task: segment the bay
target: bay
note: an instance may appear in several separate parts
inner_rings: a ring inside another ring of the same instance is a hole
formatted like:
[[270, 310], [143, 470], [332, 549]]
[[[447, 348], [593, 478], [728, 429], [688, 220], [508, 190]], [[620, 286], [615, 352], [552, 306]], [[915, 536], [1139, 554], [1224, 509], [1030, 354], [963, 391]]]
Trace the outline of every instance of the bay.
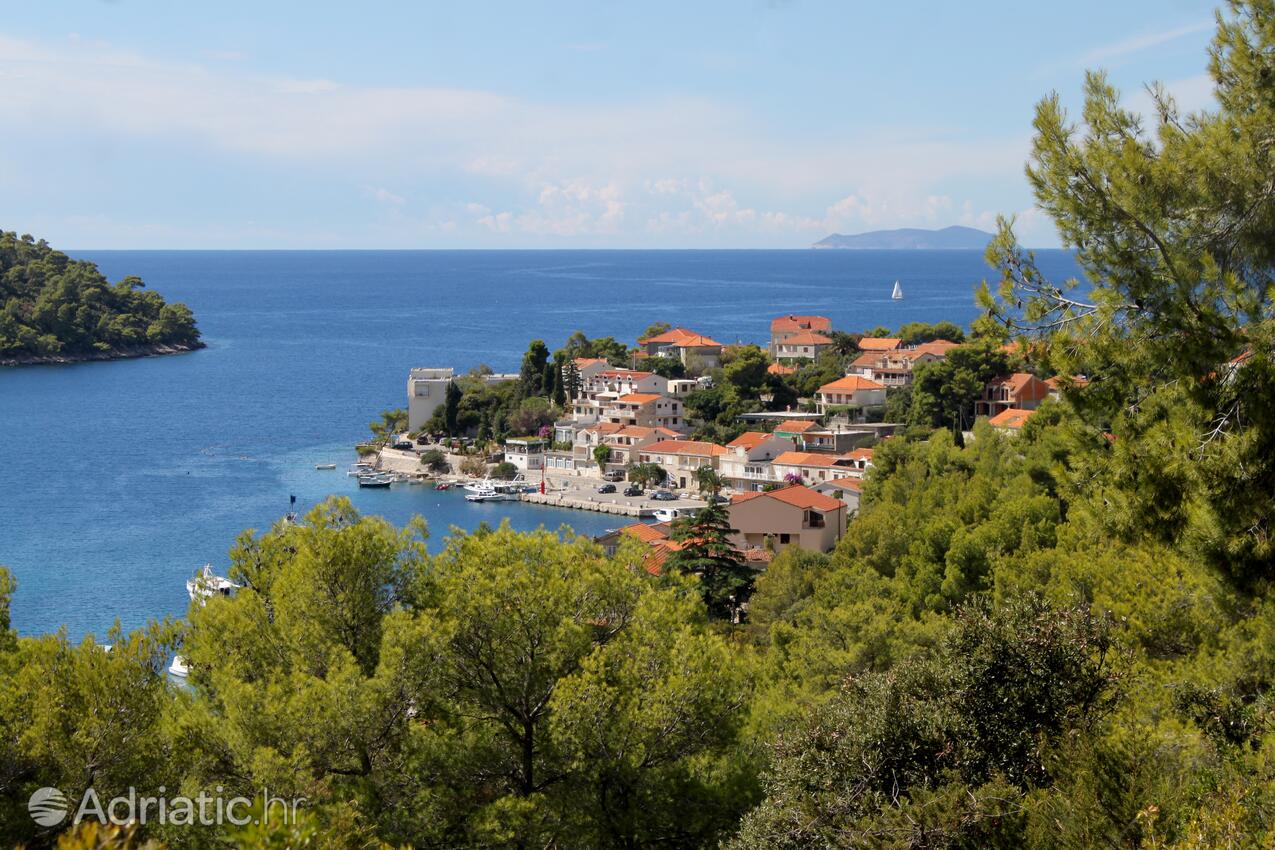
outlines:
[[[978, 315], [972, 290], [990, 271], [975, 251], [796, 251], [80, 251], [113, 280], [135, 273], [170, 300], [184, 301], [194, 310], [209, 348], [192, 354], [116, 362], [0, 369], [0, 561], [16, 574], [13, 625], [25, 635], [65, 628], [74, 637], [103, 634], [117, 620], [126, 628], [186, 610], [185, 578], [206, 561], [224, 572], [229, 548], [242, 528], [265, 528], [282, 516], [294, 494], [302, 511], [334, 493], [350, 496], [358, 508], [401, 524], [417, 513], [427, 518], [436, 549], [452, 526], [468, 529], [507, 518], [518, 529], [570, 527], [594, 535], [617, 524], [617, 517], [517, 504], [471, 505], [456, 494], [409, 486], [362, 492], [343, 472], [369, 423], [384, 408], [404, 406], [408, 368], [451, 365], [462, 371], [484, 362], [498, 371], [515, 371], [530, 339], [540, 338], [556, 349], [574, 330], [631, 342], [654, 321], [686, 326], [725, 342], [766, 342], [770, 318], [787, 313], [826, 314], [840, 330], [946, 319], [965, 324]], [[1055, 280], [1079, 274], [1069, 254], [1042, 250], [1039, 265]], [[894, 280], [902, 282], [904, 301], [889, 299]], [[335, 462], [337, 471], [314, 470], [321, 462]]]

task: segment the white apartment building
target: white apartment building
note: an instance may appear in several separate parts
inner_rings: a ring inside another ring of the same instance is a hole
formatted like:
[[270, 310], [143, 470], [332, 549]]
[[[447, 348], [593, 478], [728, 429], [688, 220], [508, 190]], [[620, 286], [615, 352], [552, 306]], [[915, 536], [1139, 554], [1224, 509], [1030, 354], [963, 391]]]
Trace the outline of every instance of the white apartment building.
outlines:
[[444, 404], [447, 387], [454, 379], [454, 370], [450, 368], [414, 368], [410, 370], [407, 385], [407, 394], [408, 430], [413, 431], [420, 429], [430, 418], [436, 409]]

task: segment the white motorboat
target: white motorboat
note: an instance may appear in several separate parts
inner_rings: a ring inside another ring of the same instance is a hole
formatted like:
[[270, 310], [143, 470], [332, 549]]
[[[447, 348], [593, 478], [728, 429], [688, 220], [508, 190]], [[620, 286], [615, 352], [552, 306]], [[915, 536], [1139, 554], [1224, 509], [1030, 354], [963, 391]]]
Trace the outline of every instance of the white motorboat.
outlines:
[[192, 601], [198, 600], [202, 603], [215, 596], [230, 597], [240, 587], [227, 578], [214, 574], [211, 564], [205, 564], [195, 576], [187, 580], [186, 585], [190, 597]]
[[698, 513], [701, 509], [698, 507], [661, 507], [654, 510], [653, 514], [656, 519], [662, 522], [671, 522], [677, 519], [687, 517], [691, 517]]
[[893, 289], [891, 298], [894, 300], [903, 300], [903, 291], [900, 282], [896, 279]]
[[189, 673], [189, 667], [184, 657], [180, 655], [176, 655], [173, 660], [168, 669], [169, 674], [175, 677], [186, 678]]
[[315, 470], [336, 470], [336, 463], [321, 463], [315, 465]]
[[371, 474], [362, 474], [358, 476], [357, 480], [359, 488], [388, 488], [395, 479], [393, 475], [381, 473], [373, 473]]
[[465, 500], [473, 502], [504, 501], [520, 501], [523, 485], [506, 482], [494, 482], [490, 486], [474, 490], [466, 495]]

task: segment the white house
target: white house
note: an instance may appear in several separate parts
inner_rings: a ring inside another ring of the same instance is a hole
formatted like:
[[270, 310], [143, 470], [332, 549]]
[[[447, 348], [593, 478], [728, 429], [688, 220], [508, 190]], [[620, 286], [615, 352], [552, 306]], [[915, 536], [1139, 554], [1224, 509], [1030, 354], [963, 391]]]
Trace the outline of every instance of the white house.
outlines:
[[771, 461], [784, 453], [794, 449], [794, 441], [790, 438], [767, 433], [750, 431], [742, 434], [726, 446], [727, 452], [718, 458], [719, 472], [734, 490], [744, 492], [762, 489], [766, 484], [778, 481], [774, 474]]
[[407, 384], [408, 408], [408, 430], [415, 431], [423, 427], [433, 414], [435, 410], [444, 404], [447, 387], [454, 380], [454, 370], [450, 368], [414, 368], [410, 370]]
[[544, 468], [547, 443], [542, 437], [520, 437], [518, 438], [506, 438], [505, 443], [505, 460], [524, 472], [531, 471], [538, 471]]
[[842, 378], [824, 385], [817, 390], [815, 397], [819, 414], [826, 415], [831, 408], [844, 407], [857, 409], [859, 418], [863, 418], [864, 413], [867, 409], [884, 407], [886, 400], [886, 386], [859, 375], [848, 375]]

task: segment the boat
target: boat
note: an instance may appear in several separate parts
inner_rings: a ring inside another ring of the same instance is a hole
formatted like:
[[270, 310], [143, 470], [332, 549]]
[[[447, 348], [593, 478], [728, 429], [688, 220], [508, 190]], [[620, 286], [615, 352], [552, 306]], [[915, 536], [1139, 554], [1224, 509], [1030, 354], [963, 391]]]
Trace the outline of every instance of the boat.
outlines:
[[358, 486], [361, 488], [389, 488], [394, 479], [393, 476], [386, 474], [373, 473], [369, 474], [365, 473], [358, 476]]
[[439, 491], [445, 491], [450, 490], [452, 485], [447, 482], [440, 482], [435, 485], [434, 490]]
[[173, 660], [168, 669], [169, 674], [175, 677], [186, 678], [189, 673], [189, 667], [184, 657], [180, 655], [176, 655]]
[[662, 507], [654, 510], [653, 514], [656, 519], [661, 522], [671, 522], [677, 519], [687, 517], [692, 517], [699, 512], [700, 508], [696, 507]]
[[315, 469], [318, 470], [336, 470], [336, 463], [319, 463], [321, 464], [316, 464]]
[[903, 300], [903, 293], [900, 282], [896, 279], [893, 289], [891, 298], [894, 300]]
[[192, 578], [187, 580], [186, 585], [191, 600], [203, 603], [214, 596], [230, 597], [240, 587], [226, 577], [219, 576], [214, 573], [211, 564], [206, 564]]
[[477, 502], [500, 501], [520, 501], [523, 485], [506, 482], [496, 482], [487, 487], [474, 490], [465, 496], [466, 501]]

